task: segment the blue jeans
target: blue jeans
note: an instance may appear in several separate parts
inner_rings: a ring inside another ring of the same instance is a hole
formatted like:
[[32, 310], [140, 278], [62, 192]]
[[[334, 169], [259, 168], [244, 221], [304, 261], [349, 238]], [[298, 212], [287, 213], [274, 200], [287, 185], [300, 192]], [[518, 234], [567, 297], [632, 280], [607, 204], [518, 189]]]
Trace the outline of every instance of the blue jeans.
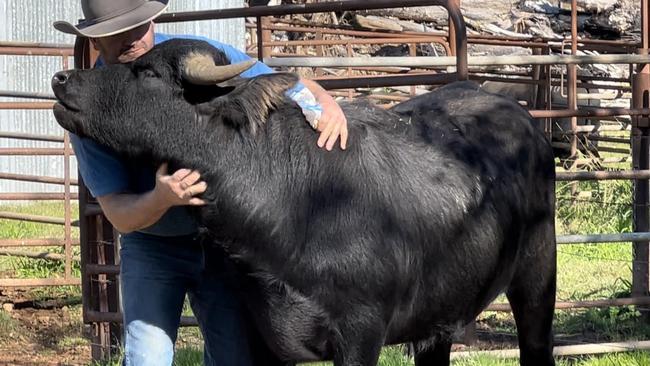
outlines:
[[161, 237], [136, 232], [121, 236], [121, 287], [125, 329], [124, 362], [125, 366], [172, 365], [176, 336], [185, 297], [187, 293], [204, 338], [204, 365], [237, 366], [248, 366], [253, 364], [251, 347], [245, 323], [243, 306], [235, 295], [232, 284], [236, 283], [233, 265], [219, 249], [203, 245], [193, 236], [171, 237]]

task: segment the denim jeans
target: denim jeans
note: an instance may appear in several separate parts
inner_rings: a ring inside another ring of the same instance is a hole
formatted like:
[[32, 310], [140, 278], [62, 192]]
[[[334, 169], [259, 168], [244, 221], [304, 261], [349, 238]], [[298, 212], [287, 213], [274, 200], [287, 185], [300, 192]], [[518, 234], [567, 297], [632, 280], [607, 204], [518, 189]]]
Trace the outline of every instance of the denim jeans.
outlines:
[[234, 293], [234, 269], [220, 249], [204, 246], [194, 236], [162, 237], [137, 232], [124, 235], [121, 240], [121, 287], [125, 329], [124, 362], [125, 366], [172, 365], [174, 346], [185, 296], [189, 295], [190, 304], [197, 319], [205, 341], [204, 354], [205, 366], [248, 366], [253, 364], [251, 344], [249, 339], [243, 307]]

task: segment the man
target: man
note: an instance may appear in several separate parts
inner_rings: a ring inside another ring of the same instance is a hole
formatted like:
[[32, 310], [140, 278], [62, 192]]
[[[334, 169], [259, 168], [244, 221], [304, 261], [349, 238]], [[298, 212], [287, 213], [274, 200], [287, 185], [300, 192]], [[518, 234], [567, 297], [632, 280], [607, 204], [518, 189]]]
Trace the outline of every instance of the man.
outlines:
[[[171, 365], [179, 321], [186, 292], [199, 323], [205, 342], [204, 360], [206, 365], [253, 365], [252, 338], [247, 333], [241, 305], [233, 294], [231, 265], [223, 254], [208, 246], [204, 246], [196, 240], [197, 225], [187, 210], [187, 206], [199, 206], [205, 204], [198, 195], [207, 190], [199, 172], [183, 168], [170, 174], [166, 163], [156, 169], [145, 162], [124, 161], [113, 152], [86, 139], [71, 136], [81, 175], [88, 188], [98, 201], [108, 219], [122, 235], [121, 240], [121, 286], [125, 328], [124, 365]], [[101, 57], [96, 65], [131, 62], [150, 50], [154, 45], [174, 37], [197, 38], [189, 36], [173, 36], [154, 33], [153, 19], [165, 10], [168, 0], [81, 0], [85, 21], [76, 25], [65, 22], [54, 22], [54, 28], [64, 32], [90, 38]], [[301, 84], [289, 93], [302, 108], [313, 127], [320, 131], [317, 145], [330, 151], [339, 138], [343, 150], [347, 140], [347, 123], [339, 106], [317, 83], [302, 79]], [[214, 46], [223, 50], [232, 63], [248, 59], [246, 55], [227, 45], [208, 40]], [[246, 77], [272, 72], [267, 66], [259, 63], [241, 76]]]

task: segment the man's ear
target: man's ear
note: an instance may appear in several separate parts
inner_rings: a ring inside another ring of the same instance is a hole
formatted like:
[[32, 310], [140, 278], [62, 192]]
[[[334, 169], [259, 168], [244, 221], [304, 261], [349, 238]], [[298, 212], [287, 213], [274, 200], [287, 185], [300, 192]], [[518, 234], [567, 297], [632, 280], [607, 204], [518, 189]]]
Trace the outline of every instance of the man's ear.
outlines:
[[100, 51], [99, 50], [97, 43], [97, 40], [94, 38], [89, 38], [90, 42], [93, 46], [93, 47], [96, 51]]
[[286, 101], [286, 92], [295, 86], [299, 79], [297, 75], [290, 73], [276, 73], [263, 75], [248, 79], [243, 79], [228, 81], [218, 85], [219, 87], [232, 88], [233, 86], [227, 84], [234, 84], [234, 90], [222, 97], [215, 99], [211, 105], [213, 109], [213, 116], [219, 116], [226, 122], [237, 128], [245, 128], [253, 134], [265, 123], [271, 111]]

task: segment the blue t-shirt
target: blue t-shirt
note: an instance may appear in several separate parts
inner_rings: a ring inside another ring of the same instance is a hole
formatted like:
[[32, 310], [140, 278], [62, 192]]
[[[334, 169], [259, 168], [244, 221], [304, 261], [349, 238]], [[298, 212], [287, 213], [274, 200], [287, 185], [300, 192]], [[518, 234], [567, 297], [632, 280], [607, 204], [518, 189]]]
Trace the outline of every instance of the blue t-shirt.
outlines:
[[[93, 196], [97, 197], [117, 193], [131, 193], [138, 194], [152, 190], [155, 185], [155, 174], [157, 167], [152, 166], [151, 163], [127, 160], [122, 158], [112, 150], [100, 145], [89, 139], [70, 134], [71, 141], [77, 159], [79, 171], [87, 187]], [[189, 235], [197, 231], [197, 223], [190, 214], [186, 206], [175, 206], [168, 210], [154, 225], [138, 231], [161, 236]], [[155, 44], [174, 38], [195, 39], [207, 41], [213, 46], [223, 51], [229, 60], [233, 63], [249, 60], [249, 56], [229, 45], [201, 37], [184, 35], [159, 34], [155, 34]], [[244, 77], [252, 77], [263, 74], [273, 73], [273, 70], [263, 63], [258, 62], [252, 67], [240, 75]], [[104, 64], [99, 60], [94, 67], [99, 67]], [[298, 88], [305, 88], [299, 84]]]

